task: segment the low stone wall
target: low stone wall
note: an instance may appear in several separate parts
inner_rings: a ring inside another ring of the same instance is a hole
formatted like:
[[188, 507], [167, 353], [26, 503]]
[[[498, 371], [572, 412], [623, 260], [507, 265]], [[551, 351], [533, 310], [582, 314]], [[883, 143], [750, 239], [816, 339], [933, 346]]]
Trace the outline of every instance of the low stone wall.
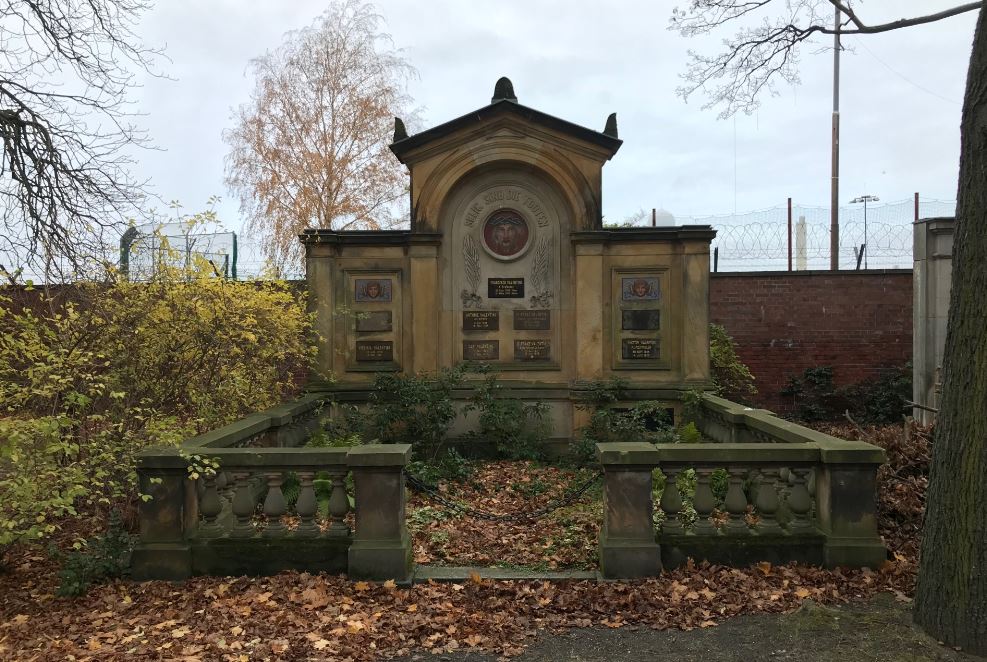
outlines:
[[[601, 572], [607, 578], [633, 578], [657, 575], [663, 567], [676, 567], [691, 559], [741, 567], [762, 560], [777, 564], [793, 562], [824, 566], [877, 567], [886, 559], [886, 549], [877, 531], [877, 470], [885, 460], [884, 450], [867, 443], [841, 440], [780, 419], [763, 410], [751, 409], [710, 395], [703, 400], [697, 423], [702, 433], [714, 442], [689, 444], [598, 443], [597, 454], [604, 471], [604, 522], [600, 539]], [[686, 471], [696, 484], [691, 495], [680, 492], [678, 481]], [[657, 506], [653, 498], [655, 468], [665, 476]], [[722, 504], [717, 505], [713, 483], [718, 478], [727, 484]], [[655, 528], [655, 509], [660, 510], [660, 524]], [[718, 509], [726, 519], [712, 519]]]
[[[140, 538], [132, 557], [132, 575], [138, 579], [183, 579], [196, 575], [274, 574], [286, 570], [341, 573], [357, 578], [410, 581], [412, 568], [410, 541], [405, 520], [403, 471], [412, 453], [409, 445], [366, 445], [350, 448], [317, 448], [301, 446], [316, 428], [323, 400], [319, 395], [310, 395], [186, 441], [181, 447], [151, 449], [140, 454], [137, 471], [140, 493], [150, 497], [139, 504]], [[346, 521], [351, 501], [346, 486], [347, 475], [353, 475], [355, 526], [352, 532]], [[295, 498], [285, 496], [285, 483], [297, 481]], [[290, 512], [299, 520], [289, 529], [281, 518]], [[260, 504], [266, 519], [262, 522], [254, 518]], [[326, 516], [320, 515], [320, 501], [326, 505]]]

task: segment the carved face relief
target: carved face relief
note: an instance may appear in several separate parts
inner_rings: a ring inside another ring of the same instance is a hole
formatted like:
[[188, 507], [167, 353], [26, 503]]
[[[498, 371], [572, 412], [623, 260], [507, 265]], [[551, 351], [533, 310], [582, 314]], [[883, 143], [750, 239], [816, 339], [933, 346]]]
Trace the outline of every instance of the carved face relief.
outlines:
[[510, 260], [521, 256], [527, 248], [529, 243], [530, 233], [527, 222], [519, 213], [511, 209], [499, 209], [489, 216], [483, 225], [482, 236], [484, 248], [495, 258], [503, 260]]

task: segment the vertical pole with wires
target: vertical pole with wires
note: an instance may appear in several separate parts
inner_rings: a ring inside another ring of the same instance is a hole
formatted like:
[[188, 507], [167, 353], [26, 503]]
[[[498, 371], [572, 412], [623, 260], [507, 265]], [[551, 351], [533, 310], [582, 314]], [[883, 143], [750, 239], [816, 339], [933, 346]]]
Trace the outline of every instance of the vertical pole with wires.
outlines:
[[834, 271], [839, 270], [839, 126], [840, 122], [839, 109], [839, 90], [840, 40], [840, 28], [841, 10], [836, 6], [835, 11], [834, 26], [835, 30], [834, 37], [833, 103], [832, 122], [832, 161], [831, 184], [831, 206], [830, 269]]

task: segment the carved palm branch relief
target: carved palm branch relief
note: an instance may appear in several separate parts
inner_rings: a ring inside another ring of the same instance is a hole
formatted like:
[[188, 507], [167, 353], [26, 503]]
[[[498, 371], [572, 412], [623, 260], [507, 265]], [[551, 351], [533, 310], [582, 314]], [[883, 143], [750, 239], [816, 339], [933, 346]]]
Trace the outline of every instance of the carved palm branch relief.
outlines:
[[531, 304], [540, 307], [547, 307], [551, 306], [553, 296], [552, 289], [552, 239], [548, 236], [543, 236], [538, 241], [532, 263], [532, 283], [534, 287], [535, 293], [530, 299]]
[[477, 293], [480, 281], [480, 261], [478, 248], [475, 241], [471, 235], [465, 235], [463, 242], [464, 274], [469, 287], [468, 289], [463, 289], [461, 293], [461, 299], [464, 308], [479, 308], [483, 301]]

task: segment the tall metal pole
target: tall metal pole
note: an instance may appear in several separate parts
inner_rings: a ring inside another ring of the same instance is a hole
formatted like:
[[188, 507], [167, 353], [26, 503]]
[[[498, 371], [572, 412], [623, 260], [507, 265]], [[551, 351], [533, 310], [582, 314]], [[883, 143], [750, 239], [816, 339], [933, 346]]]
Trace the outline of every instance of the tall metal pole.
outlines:
[[835, 271], [839, 269], [839, 110], [839, 89], [840, 37], [839, 33], [841, 12], [837, 6], [835, 10], [834, 27], [836, 31], [834, 35], [834, 71], [833, 94], [832, 131], [832, 161], [831, 184], [831, 234], [830, 249], [831, 253], [830, 268]]
[[864, 198], [864, 244], [863, 248], [864, 252], [864, 266], [865, 270], [868, 269], [868, 256], [869, 252], [868, 239], [867, 210], [867, 206], [870, 195]]
[[787, 265], [788, 271], [792, 271], [792, 199], [789, 197], [787, 201], [787, 221], [788, 257]]

